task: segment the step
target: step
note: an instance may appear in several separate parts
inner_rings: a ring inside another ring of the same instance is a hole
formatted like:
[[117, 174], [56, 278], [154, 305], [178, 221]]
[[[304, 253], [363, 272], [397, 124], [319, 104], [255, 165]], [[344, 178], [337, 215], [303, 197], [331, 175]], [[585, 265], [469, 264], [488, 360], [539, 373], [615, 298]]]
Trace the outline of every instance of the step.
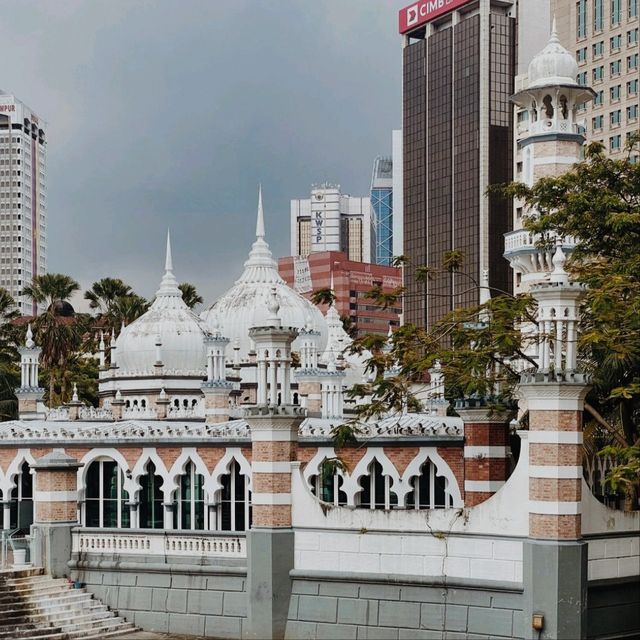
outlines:
[[60, 638], [66, 638], [65, 633], [58, 627], [51, 627], [42, 629], [20, 628], [15, 629], [5, 632], [0, 633], [0, 637], [4, 640], [15, 640], [28, 638], [31, 639], [36, 639], [48, 638], [53, 635]]
[[[41, 612], [40, 605], [37, 601], [30, 601], [28, 602], [18, 602], [12, 607], [8, 606], [5, 608], [0, 609], [0, 617], [15, 614], [23, 611], [27, 613], [33, 612], [37, 613]], [[47, 607], [46, 612], [54, 615], [57, 611], [64, 612], [69, 611], [70, 607], [69, 601], [65, 599], [61, 602], [55, 600], [51, 600], [46, 603]], [[75, 609], [84, 610], [104, 606], [88, 594], [86, 599], [76, 600], [73, 605]]]
[[85, 631], [72, 632], [68, 633], [69, 640], [73, 638], [80, 638], [83, 640], [87, 640], [95, 638], [112, 638], [123, 634], [124, 633], [131, 633], [137, 629], [134, 624], [130, 622], [126, 622], [116, 629], [112, 629], [106, 628], [102, 630], [98, 629], [91, 629], [91, 635], [87, 635]]
[[63, 626], [66, 624], [73, 624], [78, 622], [111, 618], [114, 614], [102, 605], [92, 608], [80, 609], [72, 612], [67, 608], [57, 612], [49, 612], [43, 613], [39, 612], [29, 615], [28, 621], [34, 623], [42, 623], [47, 622], [54, 623], [58, 626]]
[[0, 595], [0, 604], [18, 599], [23, 599], [35, 597], [47, 597], [45, 596], [72, 591], [67, 585], [42, 585], [42, 586], [29, 589], [13, 590], [11, 592]]
[[12, 569], [5, 571], [0, 571], [0, 578], [11, 579], [27, 577], [34, 576], [45, 575], [43, 567], [29, 567], [31, 568], [19, 569]]
[[78, 590], [64, 592], [57, 594], [53, 594], [47, 598], [43, 598], [31, 597], [17, 600], [0, 605], [0, 615], [5, 611], [14, 610], [21, 606], [50, 607], [65, 604], [70, 605], [76, 602], [92, 601], [92, 595], [88, 593]]

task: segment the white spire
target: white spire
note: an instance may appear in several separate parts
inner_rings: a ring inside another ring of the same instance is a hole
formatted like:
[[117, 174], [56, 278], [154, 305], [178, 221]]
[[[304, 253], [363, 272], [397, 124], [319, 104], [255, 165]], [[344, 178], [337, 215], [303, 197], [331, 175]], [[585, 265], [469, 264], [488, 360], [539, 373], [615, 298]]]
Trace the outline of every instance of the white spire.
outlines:
[[285, 282], [278, 273], [277, 264], [273, 257], [268, 244], [265, 240], [265, 230], [262, 191], [260, 185], [258, 200], [258, 207], [256, 223], [256, 239], [252, 245], [248, 258], [244, 265], [245, 269], [237, 283], [244, 282], [265, 282], [275, 284], [285, 284]]
[[167, 234], [166, 250], [165, 265], [165, 272], [160, 284], [160, 286], [156, 294], [156, 298], [182, 297], [182, 293], [178, 287], [178, 283], [173, 273], [172, 253], [171, 250], [170, 233], [168, 229]]
[[79, 402], [77, 386], [77, 385], [74, 381], [73, 387], [72, 402]]
[[554, 12], [552, 23], [551, 34], [550, 33], [549, 43], [559, 43], [559, 40], [557, 32], [556, 16]]
[[264, 215], [263, 208], [261, 183], [259, 186], [258, 202], [258, 206], [256, 226], [256, 239], [264, 239], [265, 235]]
[[166, 248], [165, 271], [173, 272], [172, 259], [171, 247], [170, 236], [170, 231], [168, 228], [167, 233]]

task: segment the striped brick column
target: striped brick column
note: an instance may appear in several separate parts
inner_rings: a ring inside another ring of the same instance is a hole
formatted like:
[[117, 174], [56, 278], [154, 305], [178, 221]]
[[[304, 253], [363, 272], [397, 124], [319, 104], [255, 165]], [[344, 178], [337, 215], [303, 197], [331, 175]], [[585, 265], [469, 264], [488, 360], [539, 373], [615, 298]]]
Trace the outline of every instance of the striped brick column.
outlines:
[[222, 381], [205, 382], [201, 388], [204, 395], [205, 421], [211, 424], [222, 423], [229, 420], [229, 399], [233, 386], [232, 382]]
[[513, 417], [513, 413], [492, 411], [482, 400], [466, 399], [455, 407], [464, 424], [464, 498], [465, 506], [474, 506], [483, 502], [492, 496], [505, 484], [509, 471], [509, 421]]
[[247, 535], [248, 550], [249, 638], [284, 638], [291, 590], [290, 572], [294, 567], [294, 534], [292, 527], [291, 463], [297, 459], [298, 428], [304, 417], [304, 409], [292, 406], [258, 406], [250, 409], [246, 418], [251, 430], [252, 452], [252, 526]]
[[586, 384], [579, 382], [537, 382], [535, 373], [526, 382], [526, 377], [519, 389], [520, 396], [526, 402], [529, 412], [529, 533], [531, 538], [557, 540], [577, 540], [581, 538], [581, 489], [583, 473], [582, 460], [583, 450], [582, 418], [584, 407], [584, 399], [589, 388]]
[[71, 556], [71, 529], [78, 524], [77, 470], [83, 465], [74, 458], [65, 454], [63, 449], [55, 449], [36, 461], [32, 466], [35, 471], [34, 514], [32, 557], [34, 564], [45, 567], [53, 576], [62, 576], [68, 573], [67, 563]]

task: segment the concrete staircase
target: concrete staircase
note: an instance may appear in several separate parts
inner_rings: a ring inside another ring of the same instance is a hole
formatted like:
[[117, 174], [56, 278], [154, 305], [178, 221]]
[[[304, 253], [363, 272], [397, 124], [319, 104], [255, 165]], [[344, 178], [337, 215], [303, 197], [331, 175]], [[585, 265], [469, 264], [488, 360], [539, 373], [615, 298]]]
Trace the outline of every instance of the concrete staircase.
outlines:
[[86, 640], [117, 637], [134, 631], [134, 626], [115, 614], [83, 589], [75, 589], [64, 579], [54, 579], [44, 573], [43, 569], [28, 569], [18, 571], [0, 572], [0, 640], [66, 640], [79, 639]]

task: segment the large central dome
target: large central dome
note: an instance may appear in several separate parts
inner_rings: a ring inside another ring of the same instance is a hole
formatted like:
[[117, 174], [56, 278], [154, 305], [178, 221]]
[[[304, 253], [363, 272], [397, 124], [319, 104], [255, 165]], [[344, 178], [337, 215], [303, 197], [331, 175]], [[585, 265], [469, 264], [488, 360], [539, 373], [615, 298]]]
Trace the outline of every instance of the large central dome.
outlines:
[[[279, 274], [268, 244], [265, 240], [264, 219], [261, 194], [260, 192], [256, 230], [256, 238], [244, 267], [244, 272], [234, 285], [201, 315], [210, 330], [219, 332], [239, 346], [240, 359], [245, 360], [253, 346], [249, 337], [249, 330], [255, 323], [255, 318], [260, 317], [263, 308], [266, 315], [268, 298], [275, 287], [280, 307], [279, 314], [283, 326], [289, 326], [301, 329], [310, 324], [321, 335], [319, 347], [321, 351], [325, 348], [327, 337], [327, 325], [324, 317], [318, 308], [289, 287]], [[297, 339], [293, 344], [293, 351], [297, 346]]]
[[154, 301], [148, 311], [122, 330], [116, 344], [117, 362], [120, 371], [134, 373], [153, 372], [158, 350], [155, 343], [160, 343], [159, 351], [165, 370], [185, 374], [200, 372], [204, 374], [205, 366], [204, 338], [208, 332], [202, 321], [186, 306], [172, 270], [172, 263], [170, 241], [168, 236], [165, 272]]

